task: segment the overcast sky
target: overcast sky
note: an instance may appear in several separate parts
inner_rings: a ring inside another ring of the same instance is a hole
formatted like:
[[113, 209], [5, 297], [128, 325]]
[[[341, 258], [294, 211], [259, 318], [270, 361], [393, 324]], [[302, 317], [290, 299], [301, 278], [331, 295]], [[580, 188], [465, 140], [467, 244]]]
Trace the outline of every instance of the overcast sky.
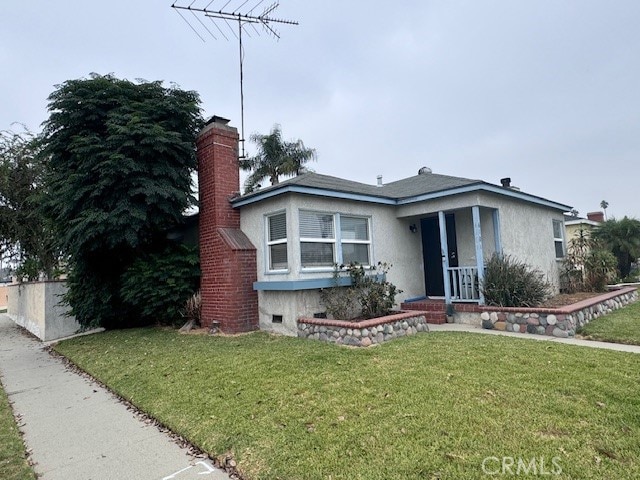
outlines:
[[[386, 183], [416, 174], [422, 165], [438, 173], [496, 182], [508, 175], [521, 190], [575, 207], [583, 215], [598, 208], [602, 199], [609, 201], [608, 216], [640, 216], [640, 2], [636, 0], [423, 0], [396, 2], [283, 0], [272, 16], [300, 21], [300, 26], [278, 26], [280, 41], [266, 34], [245, 36], [245, 133], [266, 133], [278, 122], [286, 139], [301, 139], [319, 152], [314, 171], [373, 184], [380, 173]], [[220, 24], [229, 40], [224, 39], [210, 20], [200, 17], [220, 39], [214, 40], [191, 14], [186, 17], [205, 39], [203, 43], [166, 0], [58, 0], [3, 0], [0, 21], [0, 129], [10, 129], [12, 122], [20, 122], [37, 131], [47, 116], [47, 98], [57, 84], [95, 72], [130, 79], [163, 80], [200, 93], [205, 116], [221, 115], [240, 128], [238, 42], [224, 23]], [[214, 0], [208, 8], [222, 8], [228, 0]], [[231, 0], [226, 10], [233, 10], [245, 0]], [[195, 0], [193, 7], [205, 7], [210, 0]], [[241, 10], [247, 10], [261, 0], [252, 0]]]

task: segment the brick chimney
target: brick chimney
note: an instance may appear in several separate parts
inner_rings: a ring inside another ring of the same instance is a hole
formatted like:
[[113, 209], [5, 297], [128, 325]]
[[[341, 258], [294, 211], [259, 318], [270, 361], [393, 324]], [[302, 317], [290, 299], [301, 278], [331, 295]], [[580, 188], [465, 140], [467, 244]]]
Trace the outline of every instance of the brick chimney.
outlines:
[[587, 219], [593, 221], [601, 223], [605, 221], [604, 217], [604, 213], [601, 211], [597, 211], [595, 212], [591, 212], [587, 213]]
[[237, 129], [228, 125], [229, 120], [214, 116], [200, 133], [197, 140], [198, 173], [200, 202], [199, 225], [199, 243], [201, 267], [202, 325], [206, 327], [217, 326], [223, 333], [237, 333], [258, 329], [258, 296], [252, 285], [257, 279], [256, 249], [240, 228], [240, 212], [232, 207], [230, 200], [239, 193], [238, 136]]

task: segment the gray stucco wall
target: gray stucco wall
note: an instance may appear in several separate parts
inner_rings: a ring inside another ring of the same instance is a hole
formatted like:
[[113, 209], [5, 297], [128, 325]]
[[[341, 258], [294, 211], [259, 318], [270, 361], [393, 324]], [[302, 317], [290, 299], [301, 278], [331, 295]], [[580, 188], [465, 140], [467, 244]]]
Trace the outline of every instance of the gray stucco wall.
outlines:
[[[394, 265], [386, 278], [404, 292], [395, 297], [399, 305], [404, 299], [424, 295], [424, 280], [420, 232], [412, 233], [409, 227], [414, 222], [409, 219], [398, 219], [393, 206], [374, 205], [361, 202], [327, 199], [289, 194], [253, 205], [242, 207], [241, 228], [257, 248], [258, 281], [300, 280], [333, 277], [333, 268], [309, 270], [301, 269], [299, 237], [299, 210], [308, 210], [331, 213], [337, 213], [371, 217], [371, 263], [386, 262]], [[297, 332], [296, 320], [298, 316], [324, 311], [324, 307], [320, 303], [317, 289], [298, 292], [260, 291], [259, 296], [260, 326], [264, 329], [293, 334]], [[284, 210], [287, 214], [288, 259], [289, 268], [286, 273], [268, 273], [266, 266], [265, 216]], [[272, 315], [283, 315], [283, 324], [272, 324]]]
[[486, 206], [500, 209], [500, 223], [503, 252], [533, 267], [539, 269], [553, 286], [556, 294], [559, 290], [559, 275], [561, 264], [561, 260], [556, 259], [553, 232], [553, 220], [564, 221], [563, 212], [517, 200], [504, 199], [496, 195], [486, 194], [482, 196], [482, 204]]

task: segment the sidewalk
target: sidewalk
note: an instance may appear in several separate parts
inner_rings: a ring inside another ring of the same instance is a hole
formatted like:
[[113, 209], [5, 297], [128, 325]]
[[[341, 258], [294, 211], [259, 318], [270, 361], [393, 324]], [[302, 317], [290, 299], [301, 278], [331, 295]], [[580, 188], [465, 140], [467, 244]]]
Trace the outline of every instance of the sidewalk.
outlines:
[[5, 315], [0, 314], [0, 377], [16, 415], [20, 416], [20, 426], [39, 477], [44, 480], [120, 480], [124, 479], [149, 480], [229, 480], [228, 474], [213, 468], [210, 461], [193, 457], [153, 425], [140, 420], [110, 393], [95, 383], [67, 369], [61, 360], [47, 353], [40, 342], [28, 336]]
[[485, 329], [471, 325], [461, 324], [429, 324], [429, 328], [430, 332], [462, 332], [482, 334], [507, 336], [520, 339], [540, 341], [546, 341], [584, 347], [604, 349], [632, 353], [640, 354], [640, 346], [620, 344], [571, 338], [559, 338], [543, 335], [526, 334]]

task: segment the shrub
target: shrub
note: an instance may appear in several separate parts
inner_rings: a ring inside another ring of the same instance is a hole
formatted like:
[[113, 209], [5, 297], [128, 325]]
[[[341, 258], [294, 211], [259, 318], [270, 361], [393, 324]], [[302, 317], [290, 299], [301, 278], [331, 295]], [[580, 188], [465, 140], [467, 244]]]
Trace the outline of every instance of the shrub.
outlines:
[[[321, 290], [321, 300], [326, 307], [329, 314], [334, 318], [348, 320], [360, 317], [367, 318], [374, 318], [387, 315], [394, 305], [396, 295], [402, 292], [394, 285], [386, 280], [386, 275], [392, 266], [381, 262], [375, 267], [368, 268], [375, 273], [367, 276], [365, 267], [355, 262], [346, 265], [336, 266], [334, 270], [334, 279], [336, 287]], [[350, 276], [351, 286], [347, 287], [337, 286], [343, 270]]]
[[361, 316], [362, 310], [357, 300], [357, 293], [355, 289], [351, 288], [335, 286], [330, 288], [322, 289], [320, 293], [321, 301], [326, 308], [327, 313], [334, 319], [351, 320]]
[[178, 244], [168, 246], [162, 252], [146, 255], [136, 260], [130, 268], [123, 274], [120, 291], [121, 297], [132, 309], [136, 309], [142, 323], [147, 324], [157, 323], [171, 325], [176, 325], [182, 321], [181, 311], [187, 301], [198, 288], [200, 274], [198, 254], [196, 248]]
[[513, 307], [534, 307], [543, 302], [551, 294], [551, 287], [539, 270], [533, 268], [528, 265], [509, 256], [499, 256], [494, 254], [487, 264], [485, 275], [481, 288], [487, 304], [492, 306]]
[[199, 290], [187, 299], [181, 312], [182, 316], [188, 320], [186, 321], [193, 321], [196, 325], [201, 325], [201, 294]]
[[617, 259], [611, 252], [605, 249], [601, 241], [591, 238], [588, 231], [581, 229], [568, 243], [567, 255], [564, 260], [561, 275], [561, 290], [567, 293], [574, 293], [580, 291], [594, 291], [598, 292], [606, 290], [607, 284], [615, 278], [617, 270]]
[[617, 260], [614, 254], [604, 249], [595, 249], [590, 251], [585, 260], [585, 289], [598, 292], [606, 291], [608, 283], [615, 279], [617, 271]]

